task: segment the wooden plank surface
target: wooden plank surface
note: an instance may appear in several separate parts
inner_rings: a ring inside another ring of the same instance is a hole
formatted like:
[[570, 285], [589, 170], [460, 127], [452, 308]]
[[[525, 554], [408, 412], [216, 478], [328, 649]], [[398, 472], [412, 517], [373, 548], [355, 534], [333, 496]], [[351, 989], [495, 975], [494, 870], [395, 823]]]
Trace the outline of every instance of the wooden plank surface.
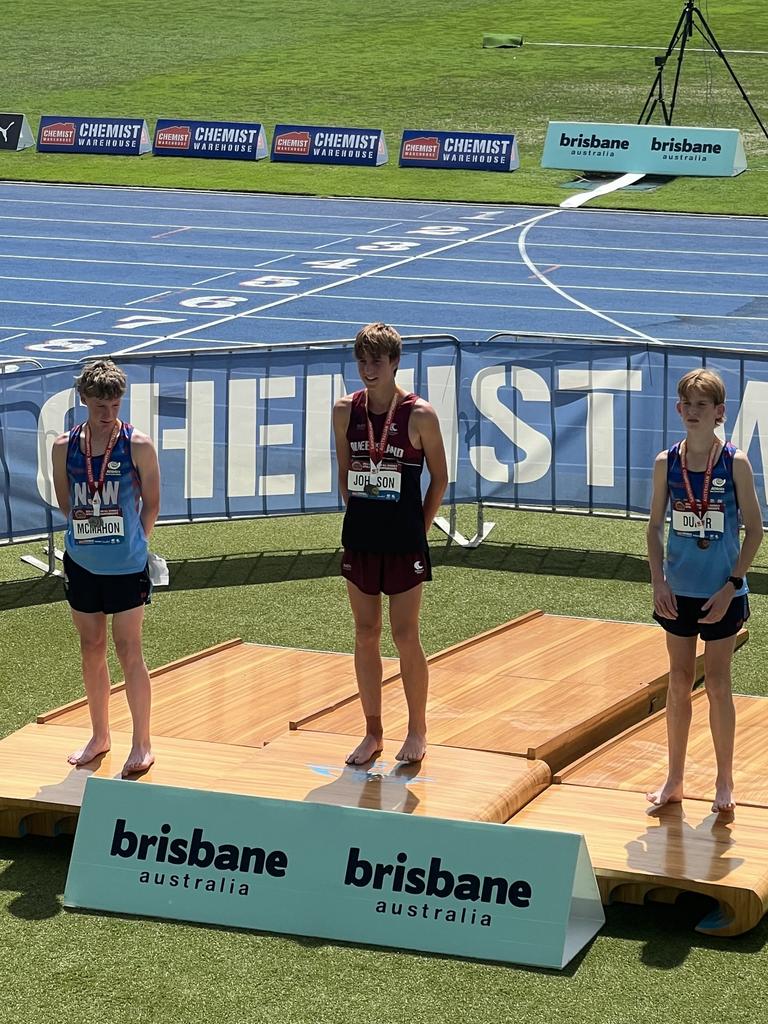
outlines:
[[[225, 645], [165, 668], [153, 676], [152, 735], [221, 743], [260, 746], [287, 729], [289, 721], [322, 707], [327, 709], [356, 698], [357, 689], [352, 655], [239, 643], [234, 646]], [[119, 684], [113, 690], [110, 700], [110, 718], [112, 729], [118, 732], [131, 730], [131, 720], [123, 685]], [[81, 701], [57, 711], [55, 717], [41, 716], [51, 725], [89, 727], [87, 703]], [[385, 671], [395, 673], [399, 663], [394, 659], [386, 659]]]
[[669, 900], [679, 891], [701, 892], [718, 900], [719, 910], [699, 923], [698, 930], [717, 935], [737, 935], [755, 926], [768, 908], [768, 809], [740, 806], [731, 822], [712, 813], [709, 802], [690, 800], [664, 807], [649, 816], [643, 796], [637, 793], [563, 785], [551, 787], [515, 815], [508, 825], [584, 834], [604, 900], [622, 899], [624, 893], [634, 902], [658, 892], [662, 900]]
[[[366, 767], [348, 768], [343, 762], [349, 750], [349, 737], [289, 731], [263, 749], [160, 737], [154, 746], [157, 762], [145, 773], [125, 784], [152, 784], [389, 810], [439, 817], [502, 822], [550, 784], [551, 775], [545, 763], [519, 758], [437, 747], [431, 748], [422, 764], [404, 765], [395, 762], [396, 745], [387, 743], [381, 756]], [[51, 834], [72, 829], [61, 825], [79, 811], [88, 777], [117, 778], [131, 745], [129, 734], [113, 733], [113, 750], [85, 767], [75, 768], [66, 762], [67, 755], [87, 741], [91, 732], [78, 727], [31, 724], [0, 741], [0, 835]]]
[[[644, 794], [659, 787], [665, 779], [667, 766], [666, 713], [662, 712], [636, 725], [557, 773], [555, 782], [571, 785], [631, 791]], [[736, 714], [736, 735], [734, 761], [735, 798], [739, 804], [768, 807], [768, 698], [734, 695]], [[692, 695], [692, 719], [689, 740], [684, 794], [687, 798], [712, 801], [716, 767], [708, 717], [708, 701], [705, 691], [699, 690]]]
[[[430, 659], [429, 742], [545, 759], [554, 771], [592, 747], [650, 714], [662, 699], [669, 665], [663, 631], [655, 626], [541, 614], [522, 623], [511, 623], [488, 634], [481, 644], [458, 645], [446, 655]], [[358, 735], [363, 717], [358, 699], [301, 725], [302, 729]], [[400, 680], [383, 687], [383, 718], [386, 738], [403, 741], [407, 726], [407, 710]]]
[[295, 731], [278, 738], [260, 751], [258, 759], [242, 762], [226, 776], [213, 782], [210, 788], [283, 799], [359, 807], [435, 817], [503, 823], [516, 810], [545, 789], [552, 777], [544, 762], [497, 754], [430, 746], [421, 764], [404, 765], [394, 760], [398, 744], [385, 742], [382, 754], [366, 766], [346, 766], [344, 760], [350, 749], [349, 736]]

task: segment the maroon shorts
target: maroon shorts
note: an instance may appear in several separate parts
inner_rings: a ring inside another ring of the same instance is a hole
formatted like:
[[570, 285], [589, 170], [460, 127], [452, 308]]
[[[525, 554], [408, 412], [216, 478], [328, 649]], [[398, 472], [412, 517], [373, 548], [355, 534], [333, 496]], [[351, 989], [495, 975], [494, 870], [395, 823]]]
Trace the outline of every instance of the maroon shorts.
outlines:
[[374, 553], [343, 550], [341, 570], [343, 576], [363, 592], [370, 595], [377, 595], [382, 592], [387, 595], [403, 593], [432, 578], [429, 551], [412, 554]]

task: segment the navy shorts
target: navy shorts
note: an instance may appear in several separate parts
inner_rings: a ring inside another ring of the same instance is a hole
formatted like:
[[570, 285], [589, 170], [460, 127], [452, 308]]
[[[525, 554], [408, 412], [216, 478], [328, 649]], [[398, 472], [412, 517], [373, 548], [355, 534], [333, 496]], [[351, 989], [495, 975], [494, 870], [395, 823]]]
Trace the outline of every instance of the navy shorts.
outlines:
[[79, 612], [92, 613], [116, 614], [150, 603], [152, 588], [146, 567], [142, 572], [130, 574], [94, 574], [80, 566], [65, 552], [63, 562], [65, 595], [72, 609]]
[[725, 639], [736, 635], [750, 615], [749, 603], [746, 595], [734, 597], [723, 618], [716, 623], [702, 624], [697, 620], [704, 615], [702, 608], [708, 599], [704, 598], [681, 596], [676, 595], [678, 614], [677, 619], [667, 619], [653, 612], [653, 618], [669, 633], [683, 637], [691, 637], [699, 635], [705, 641]]
[[344, 549], [341, 568], [342, 575], [364, 593], [371, 595], [385, 594], [391, 595], [405, 592], [432, 578], [429, 551], [424, 551], [410, 554], [361, 552]]

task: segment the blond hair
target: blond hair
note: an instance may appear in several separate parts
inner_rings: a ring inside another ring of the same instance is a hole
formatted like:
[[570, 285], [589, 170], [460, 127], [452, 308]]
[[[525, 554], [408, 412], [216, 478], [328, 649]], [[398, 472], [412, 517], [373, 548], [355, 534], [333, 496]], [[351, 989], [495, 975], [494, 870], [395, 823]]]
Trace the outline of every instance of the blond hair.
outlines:
[[[677, 390], [679, 400], [684, 401], [689, 399], [691, 392], [697, 391], [704, 395], [707, 399], [711, 399], [715, 406], [725, 404], [726, 392], [724, 382], [716, 372], [706, 369], [699, 369], [688, 372], [678, 381]], [[717, 418], [717, 423], [723, 423], [725, 416]]]
[[107, 399], [122, 398], [127, 388], [127, 379], [124, 371], [109, 359], [102, 359], [86, 364], [79, 376], [75, 380], [75, 385], [80, 396], [87, 398]]
[[354, 348], [355, 359], [360, 359], [367, 355], [375, 359], [386, 355], [390, 362], [400, 359], [402, 349], [402, 340], [400, 334], [392, 327], [382, 322], [374, 322], [363, 327], [356, 336]]

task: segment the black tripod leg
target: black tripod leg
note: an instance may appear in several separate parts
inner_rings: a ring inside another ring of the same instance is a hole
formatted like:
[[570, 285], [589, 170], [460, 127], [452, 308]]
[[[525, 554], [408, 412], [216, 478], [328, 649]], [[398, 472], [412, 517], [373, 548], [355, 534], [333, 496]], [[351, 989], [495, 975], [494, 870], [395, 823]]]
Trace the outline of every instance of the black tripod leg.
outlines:
[[695, 25], [699, 32], [723, 62], [752, 114], [764, 134], [768, 139], [768, 132], [732, 67], [703, 15], [699, 9], [695, 8], [695, 13], [700, 24]]
[[637, 123], [649, 123], [656, 106], [660, 103], [664, 116], [665, 124], [671, 124], [671, 112], [668, 112], [667, 106], [663, 96], [663, 78], [664, 66], [678, 45], [683, 27], [686, 21], [686, 9], [680, 16], [664, 56], [664, 65], [660, 66], [644, 105]]

